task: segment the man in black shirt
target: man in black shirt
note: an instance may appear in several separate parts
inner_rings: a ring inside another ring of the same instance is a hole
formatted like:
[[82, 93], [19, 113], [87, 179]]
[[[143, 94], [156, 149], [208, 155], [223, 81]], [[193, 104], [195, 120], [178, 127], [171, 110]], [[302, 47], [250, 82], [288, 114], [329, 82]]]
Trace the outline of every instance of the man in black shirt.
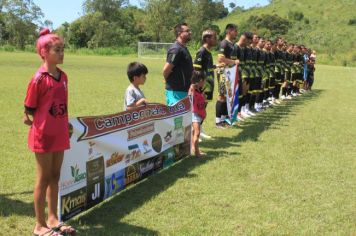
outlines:
[[[197, 51], [193, 66], [195, 70], [202, 71], [205, 75], [206, 79], [205, 80], [205, 84], [203, 88], [203, 91], [205, 95], [206, 101], [211, 101], [213, 97], [214, 89], [214, 72], [215, 66], [213, 62], [213, 58], [211, 52], [210, 53], [211, 48], [215, 47], [217, 43], [217, 36], [215, 31], [209, 29], [202, 32], [202, 38], [203, 46]], [[211, 137], [201, 130], [200, 137], [208, 139]]]
[[175, 26], [174, 29], [176, 37], [176, 41], [168, 50], [167, 54], [166, 63], [163, 69], [163, 75], [165, 79], [166, 85], [166, 90], [165, 92], [167, 105], [172, 105], [174, 104], [188, 95], [188, 91], [191, 83], [191, 79], [193, 70], [193, 65], [192, 58], [186, 45], [190, 41], [191, 37], [191, 31], [189, 27], [186, 23], [180, 23]]
[[[227, 24], [226, 29], [225, 27], [226, 36], [224, 40], [220, 42], [218, 58], [218, 62], [223, 65], [238, 65], [240, 60], [237, 60], [236, 49], [234, 43], [235, 38], [236, 40], [237, 32], [237, 25], [233, 24]], [[227, 106], [226, 99], [226, 88], [224, 74], [223, 76], [222, 71], [218, 73], [218, 90], [219, 94], [218, 99], [216, 105], [216, 128], [224, 128], [228, 124], [224, 121], [228, 116]]]

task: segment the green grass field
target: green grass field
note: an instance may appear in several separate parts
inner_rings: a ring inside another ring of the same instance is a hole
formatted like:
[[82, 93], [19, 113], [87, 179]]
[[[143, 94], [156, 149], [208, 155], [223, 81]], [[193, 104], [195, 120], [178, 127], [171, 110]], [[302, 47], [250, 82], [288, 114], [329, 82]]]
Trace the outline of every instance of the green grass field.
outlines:
[[[356, 235], [356, 104], [355, 100], [356, 68], [348, 68], [318, 65], [315, 84], [313, 92], [267, 111], [237, 127], [226, 130], [214, 129], [214, 102], [208, 105], [208, 119], [205, 123], [205, 130], [216, 138], [200, 144], [209, 157], [204, 161], [187, 158], [168, 169], [122, 192], [69, 222], [80, 231], [79, 235], [285, 235]], [[30, 235], [34, 225], [33, 200], [32, 192], [35, 173], [34, 155], [27, 149], [27, 128], [22, 123], [23, 102], [28, 81], [41, 63], [36, 54], [0, 52], [1, 87], [0, 100], [1, 111], [0, 116], [1, 131], [0, 152], [0, 235]], [[124, 92], [128, 82], [125, 71], [127, 63], [137, 59], [133, 57], [67, 56], [62, 67], [69, 76], [70, 116], [97, 115], [116, 112], [122, 109]], [[164, 102], [163, 83], [161, 72], [164, 60], [139, 60], [148, 65], [149, 71], [147, 83], [143, 87], [146, 97], [151, 101]]]

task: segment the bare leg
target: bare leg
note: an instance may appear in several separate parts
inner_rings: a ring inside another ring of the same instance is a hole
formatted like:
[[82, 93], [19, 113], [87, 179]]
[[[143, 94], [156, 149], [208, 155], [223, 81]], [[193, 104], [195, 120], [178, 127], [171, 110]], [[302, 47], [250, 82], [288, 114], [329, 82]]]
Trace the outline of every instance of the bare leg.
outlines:
[[48, 188], [47, 189], [48, 212], [48, 225], [53, 226], [51, 227], [58, 225], [59, 221], [58, 220], [57, 212], [58, 200], [58, 182], [59, 182], [61, 166], [63, 161], [64, 152], [62, 151], [60, 152], [55, 152], [53, 155], [53, 159], [52, 164], [50, 168], [52, 173], [51, 176]]
[[194, 149], [194, 155], [198, 157], [200, 156], [199, 143], [198, 145], [199, 141], [200, 129], [200, 124], [198, 122], [194, 122], [192, 123], [193, 131], [193, 141], [192, 145]]
[[[55, 152], [53, 155], [53, 160], [51, 168], [51, 173], [52, 173], [49, 185], [47, 189], [48, 212], [48, 226], [51, 227], [55, 227], [59, 225], [60, 223], [58, 219], [57, 211], [58, 201], [58, 196], [60, 173], [64, 155], [63, 151], [59, 152]], [[64, 233], [70, 234], [75, 233], [76, 230], [70, 226], [66, 225], [64, 225], [58, 228]]]
[[50, 181], [51, 171], [49, 167], [52, 165], [53, 153], [43, 153], [45, 154], [36, 153], [36, 180], [34, 190], [34, 203], [36, 219], [36, 223], [34, 233], [38, 234], [42, 234], [48, 230], [48, 228], [45, 219], [45, 206], [46, 190], [48, 186]]

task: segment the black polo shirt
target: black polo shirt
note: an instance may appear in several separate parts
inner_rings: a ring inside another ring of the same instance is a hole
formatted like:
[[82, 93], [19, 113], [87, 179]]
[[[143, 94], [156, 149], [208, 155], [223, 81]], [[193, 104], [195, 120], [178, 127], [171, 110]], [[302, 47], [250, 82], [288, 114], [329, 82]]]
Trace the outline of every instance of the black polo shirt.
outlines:
[[191, 79], [193, 70], [193, 65], [192, 58], [187, 48], [181, 44], [176, 42], [168, 49], [167, 54], [166, 62], [174, 65], [173, 69], [166, 80], [166, 89], [174, 91], [182, 91], [187, 92], [189, 89], [191, 83]]

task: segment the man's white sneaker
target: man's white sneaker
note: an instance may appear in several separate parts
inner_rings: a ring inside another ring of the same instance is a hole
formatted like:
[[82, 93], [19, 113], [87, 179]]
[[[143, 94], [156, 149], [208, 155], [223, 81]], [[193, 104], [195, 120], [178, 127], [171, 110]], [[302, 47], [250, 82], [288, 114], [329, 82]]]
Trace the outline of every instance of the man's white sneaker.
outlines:
[[255, 116], [257, 115], [253, 112], [249, 110], [247, 110], [247, 113], [251, 116]]
[[243, 119], [245, 119], [251, 117], [249, 114], [244, 111], [241, 111], [241, 115]]

